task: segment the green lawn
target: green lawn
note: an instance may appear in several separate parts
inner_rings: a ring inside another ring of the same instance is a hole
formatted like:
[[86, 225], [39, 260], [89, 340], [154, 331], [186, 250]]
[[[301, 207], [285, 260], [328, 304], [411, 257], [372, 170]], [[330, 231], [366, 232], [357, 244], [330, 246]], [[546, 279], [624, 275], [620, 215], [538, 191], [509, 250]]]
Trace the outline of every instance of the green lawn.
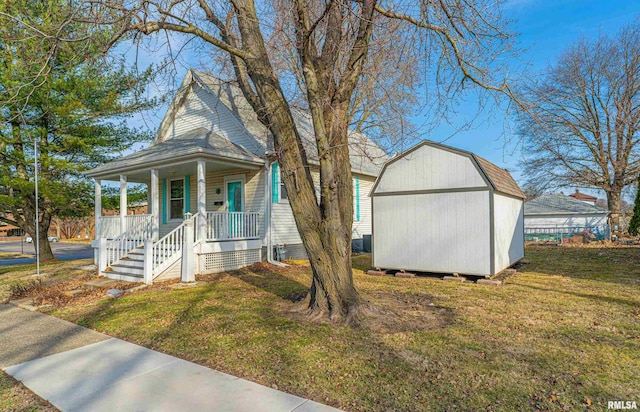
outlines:
[[447, 282], [431, 277], [408, 279], [369, 277], [360, 270], [369, 267], [368, 255], [354, 259], [356, 283], [363, 295], [374, 303], [380, 313], [356, 328], [307, 321], [291, 310], [310, 283], [309, 268], [299, 267], [280, 269], [260, 265], [251, 269], [208, 277], [191, 288], [173, 288], [166, 283], [116, 299], [102, 299], [54, 309], [53, 314], [77, 323], [167, 353], [346, 410], [607, 410], [607, 400], [640, 400], [640, 249], [547, 248], [527, 249], [529, 265], [497, 287]]

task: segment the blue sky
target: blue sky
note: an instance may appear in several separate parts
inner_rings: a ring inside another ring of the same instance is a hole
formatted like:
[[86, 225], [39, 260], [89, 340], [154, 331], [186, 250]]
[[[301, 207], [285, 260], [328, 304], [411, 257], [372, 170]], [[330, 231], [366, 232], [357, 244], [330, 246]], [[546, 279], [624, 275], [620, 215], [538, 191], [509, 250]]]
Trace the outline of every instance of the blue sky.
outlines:
[[[518, 34], [519, 47], [525, 50], [514, 64], [518, 65], [527, 64], [530, 71], [538, 72], [554, 62], [561, 52], [582, 36], [595, 39], [600, 33], [614, 34], [624, 25], [631, 22], [640, 15], [640, 1], [636, 0], [587, 1], [583, 0], [507, 0], [503, 5], [506, 17], [514, 21], [511, 30]], [[501, 107], [491, 110], [485, 110], [475, 120], [471, 129], [455, 133], [455, 127], [443, 124], [422, 137], [439, 142], [444, 141], [448, 145], [471, 151], [511, 171], [517, 181], [521, 181], [519, 167], [523, 155], [509, 126], [508, 118]], [[132, 124], [147, 127], [155, 131], [167, 106], [163, 106], [155, 113], [149, 114], [133, 119]], [[462, 102], [458, 120], [462, 125], [477, 113], [478, 108], [474, 101]], [[189, 62], [183, 61], [176, 66], [178, 83], [190, 63], [199, 66], [197, 61]], [[420, 117], [415, 117], [416, 125], [425, 122]], [[194, 61], [192, 53], [181, 57]], [[172, 91], [175, 85], [171, 85], [168, 89]], [[178, 48], [179, 44], [173, 44], [174, 49]], [[175, 37], [176, 43], [181, 39]], [[157, 90], [150, 93], [157, 94]]]
[[[541, 0], [512, 0], [505, 3], [505, 13], [508, 18], [516, 20], [511, 28], [518, 34], [520, 46], [526, 50], [520, 59], [529, 65], [529, 69], [538, 72], [554, 62], [557, 57], [570, 45], [581, 37], [594, 38], [603, 33], [614, 34], [624, 25], [633, 21], [640, 13], [640, 1], [611, 0], [607, 1]], [[521, 180], [518, 169], [523, 153], [514, 143], [516, 139], [509, 130], [503, 113], [496, 112], [491, 117], [487, 114], [478, 118], [477, 126], [469, 131], [461, 132], [447, 140], [446, 144], [474, 152], [502, 167], [509, 169], [517, 180]], [[437, 141], [445, 139], [452, 134], [453, 128], [443, 125], [431, 133], [427, 138]], [[467, 111], [466, 116], [471, 116], [477, 108], [473, 106]]]
[[[570, 45], [581, 37], [594, 38], [602, 33], [614, 34], [624, 25], [632, 22], [640, 13], [640, 2], [635, 0], [627, 1], [526, 0], [511, 0], [506, 2], [504, 10], [507, 17], [515, 21], [511, 29], [519, 34], [518, 41], [525, 52], [521, 56], [521, 60], [528, 64], [528, 70], [537, 72], [554, 63], [557, 57]], [[513, 143], [517, 139], [509, 129], [509, 123], [504, 114], [497, 111], [490, 118], [488, 114], [477, 119], [477, 126], [468, 131], [458, 133], [446, 141], [448, 145], [471, 151], [510, 171], [519, 183], [522, 183], [519, 167], [523, 154], [521, 148]], [[450, 127], [443, 125], [431, 133], [427, 138], [437, 141], [447, 138], [454, 130]], [[583, 190], [603, 198], [605, 192]], [[469, 107], [467, 117], [475, 113], [476, 107]]]

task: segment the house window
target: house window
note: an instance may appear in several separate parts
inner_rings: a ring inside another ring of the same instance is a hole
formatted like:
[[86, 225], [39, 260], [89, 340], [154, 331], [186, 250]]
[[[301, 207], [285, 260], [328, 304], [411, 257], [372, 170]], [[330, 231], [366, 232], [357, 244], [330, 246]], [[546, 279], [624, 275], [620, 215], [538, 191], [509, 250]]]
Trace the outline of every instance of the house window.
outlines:
[[288, 202], [288, 195], [282, 178], [282, 174], [278, 163], [276, 161], [272, 166], [272, 202], [275, 203], [284, 202]]
[[184, 179], [174, 180], [170, 181], [169, 199], [169, 203], [170, 219], [182, 219], [184, 212]]

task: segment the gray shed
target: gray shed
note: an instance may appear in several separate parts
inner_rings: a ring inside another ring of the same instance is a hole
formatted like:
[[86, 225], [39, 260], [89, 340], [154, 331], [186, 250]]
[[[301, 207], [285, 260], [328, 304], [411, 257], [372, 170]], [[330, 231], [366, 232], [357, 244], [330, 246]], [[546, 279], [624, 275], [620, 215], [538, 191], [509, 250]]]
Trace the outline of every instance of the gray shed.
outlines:
[[442, 273], [457, 273], [489, 277], [505, 269], [524, 257], [524, 194], [507, 171], [472, 153], [428, 141], [423, 142], [386, 162], [371, 192], [373, 221], [373, 266], [377, 268]]

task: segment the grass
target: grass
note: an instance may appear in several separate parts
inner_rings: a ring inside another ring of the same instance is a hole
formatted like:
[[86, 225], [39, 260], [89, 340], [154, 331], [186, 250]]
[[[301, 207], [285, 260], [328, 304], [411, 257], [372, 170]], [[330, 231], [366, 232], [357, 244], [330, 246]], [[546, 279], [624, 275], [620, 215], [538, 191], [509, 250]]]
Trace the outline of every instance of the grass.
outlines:
[[19, 412], [35, 411], [50, 412], [57, 411], [57, 409], [41, 398], [31, 392], [18, 382], [0, 370], [0, 411], [12, 411]]
[[307, 321], [291, 311], [310, 283], [309, 267], [274, 268], [260, 265], [242, 271], [205, 277], [195, 287], [177, 288], [165, 283], [116, 299], [106, 299], [54, 309], [52, 314], [88, 327], [260, 383], [348, 410], [607, 410], [607, 400], [640, 400], [640, 249], [529, 248], [526, 253], [530, 264], [499, 287], [446, 282], [430, 277], [407, 279], [368, 276], [361, 272], [370, 266], [369, 255], [354, 258], [354, 276], [359, 290], [379, 308], [381, 313], [356, 328]]
[[[0, 266], [0, 301], [10, 296], [12, 286], [19, 284], [24, 284], [35, 279], [33, 275], [37, 272], [35, 263], [20, 265]], [[92, 264], [93, 259], [82, 259], [84, 260], [66, 261], [54, 261], [41, 264], [41, 269], [42, 279], [48, 283], [56, 283], [63, 282], [70, 279], [74, 279], [81, 274], [87, 273], [86, 272], [72, 269], [77, 266]]]

